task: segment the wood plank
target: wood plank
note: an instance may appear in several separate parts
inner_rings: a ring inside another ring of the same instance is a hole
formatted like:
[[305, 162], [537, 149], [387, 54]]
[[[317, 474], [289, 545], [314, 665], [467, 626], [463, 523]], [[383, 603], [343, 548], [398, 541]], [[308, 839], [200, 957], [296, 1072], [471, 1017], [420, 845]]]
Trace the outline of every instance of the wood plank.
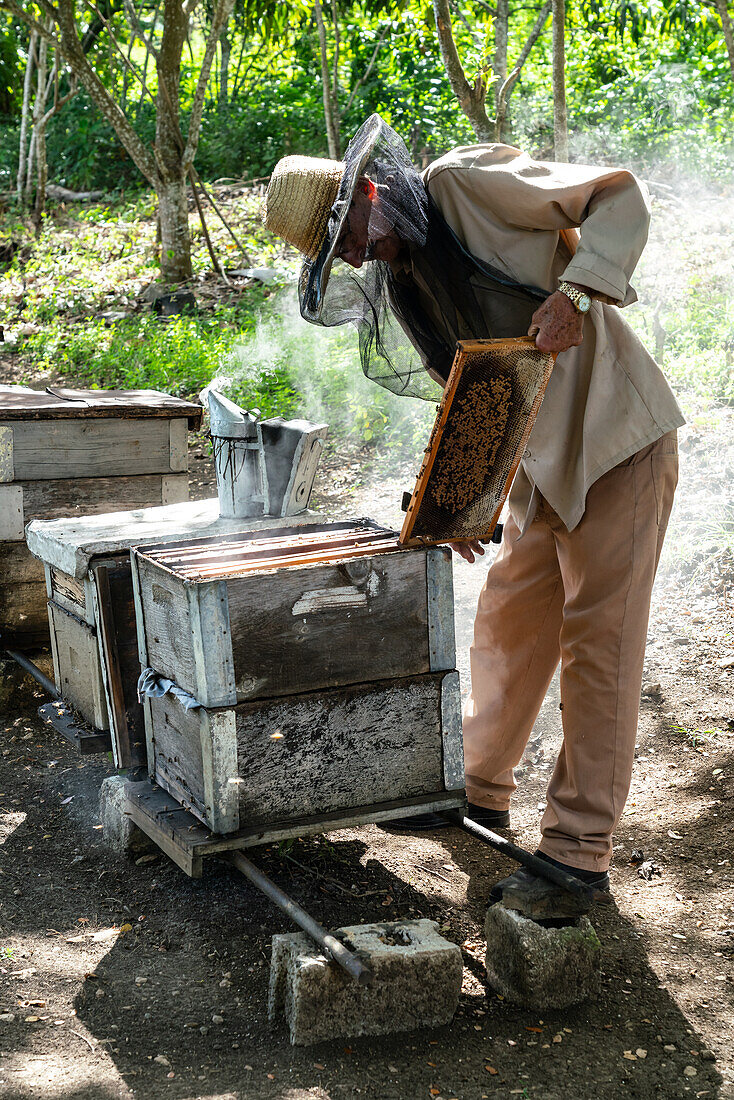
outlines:
[[139, 418], [157, 418], [186, 417], [192, 431], [200, 427], [203, 411], [201, 405], [154, 390], [92, 390], [49, 387], [45, 392], [22, 386], [0, 385], [0, 420], [61, 419], [132, 417]]
[[92, 625], [94, 625], [94, 609], [87, 606], [87, 591], [84, 583], [55, 568], [49, 568], [51, 589], [50, 598], [60, 606]]
[[140, 672], [134, 611], [131, 571], [129, 563], [96, 566], [94, 572], [98, 636], [102, 674], [108, 703], [111, 725], [114, 762], [119, 769], [147, 767], [147, 757], [143, 708], [137, 699], [137, 680]]
[[295, 815], [324, 813], [442, 790], [441, 674], [376, 684], [362, 684], [354, 687], [241, 705], [235, 708], [237, 725], [240, 825], [279, 822]]
[[162, 505], [167, 506], [179, 504], [188, 501], [188, 474], [167, 474], [162, 476], [161, 487], [161, 501]]
[[7, 425], [0, 428], [0, 483], [13, 482], [14, 478], [13, 439], [13, 428]]
[[13, 541], [18, 542], [24, 540], [24, 495], [22, 486], [13, 484], [1, 484], [0, 489], [0, 541]]
[[[150, 697], [149, 702], [149, 713], [153, 725], [154, 755], [149, 761], [150, 774], [161, 787], [173, 795], [181, 805], [191, 810], [201, 820], [206, 821], [211, 815], [211, 806], [207, 807], [202, 750], [202, 741], [207, 735], [207, 715], [200, 710], [186, 711], [170, 694], [160, 698]], [[231, 778], [236, 779], [236, 762], [235, 773]]]
[[256, 574], [227, 580], [230, 625], [237, 701], [350, 684], [430, 672], [425, 551], [407, 553], [389, 554], [302, 569], [294, 568], [267, 575]]
[[417, 812], [439, 811], [444, 809], [465, 808], [466, 802], [463, 792], [437, 792], [412, 798], [393, 800], [376, 805], [355, 807], [347, 814], [340, 812], [294, 819], [286, 825], [267, 827], [250, 826], [228, 836], [216, 835], [179, 805], [171, 795], [147, 781], [129, 782], [125, 787], [126, 807], [136, 825], [152, 839], [183, 869], [193, 877], [201, 877], [203, 859], [214, 858], [225, 852], [274, 843], [293, 837], [302, 837], [391, 819], [403, 815], [407, 809]]
[[109, 752], [110, 748], [110, 739], [109, 732], [92, 729], [86, 725], [67, 703], [61, 700], [55, 700], [39, 706], [38, 713], [45, 724], [50, 726], [76, 747], [81, 754], [85, 755]]
[[437, 547], [426, 551], [426, 580], [428, 607], [428, 629], [430, 664], [431, 672], [454, 668], [456, 661], [452, 552], [448, 547]]
[[78, 420], [13, 422], [13, 464], [15, 481], [86, 477], [109, 477], [125, 470], [125, 476], [168, 473], [170, 469], [170, 430], [168, 420], [134, 420], [110, 418]]
[[[225, 822], [237, 823], [231, 800], [234, 791], [239, 804], [239, 826], [284, 824], [291, 818], [350, 810], [354, 807], [417, 796], [444, 789], [444, 751], [442, 689], [445, 678], [453, 688], [456, 672], [367, 684], [260, 701], [218, 711], [186, 710], [173, 695], [149, 699], [155, 780], [215, 831], [221, 831]], [[220, 747], [211, 748], [213, 736], [219, 736]], [[236, 736], [236, 757], [231, 743]]]
[[186, 420], [181, 418], [169, 420], [169, 449], [170, 453], [169, 468], [172, 472], [184, 472], [188, 470], [188, 425]]
[[168, 572], [154, 567], [148, 559], [136, 554], [140, 599], [138, 626], [144, 637], [144, 647], [140, 647], [140, 660], [194, 694], [197, 684], [197, 671], [186, 591], [182, 581]]
[[[78, 578], [86, 576], [94, 558], [144, 543], [148, 547], [157, 544], [209, 536], [217, 537], [260, 529], [268, 530], [283, 526], [281, 517], [268, 517], [259, 519], [220, 517], [217, 497], [201, 501], [187, 501], [178, 504], [52, 520], [33, 520], [26, 532], [28, 544], [36, 556]], [[312, 511], [288, 520], [295, 527], [316, 523], [319, 517]]]
[[[22, 489], [25, 521], [33, 519], [51, 520], [59, 518], [71, 518], [123, 510], [140, 509], [161, 503], [164, 476], [152, 475], [57, 479], [26, 481], [22, 485], [0, 486], [0, 507], [4, 490]], [[175, 478], [188, 490], [188, 474], [168, 474], [167, 479]]]
[[462, 728], [462, 716], [459, 672], [451, 671], [443, 678], [441, 690], [441, 721], [443, 740], [443, 771], [444, 785], [447, 790], [463, 789], [465, 781]]
[[87, 623], [52, 601], [48, 601], [49, 613], [54, 634], [58, 667], [55, 671], [57, 684], [64, 700], [88, 722], [95, 730], [109, 730], [109, 719], [102, 680], [96, 633]]

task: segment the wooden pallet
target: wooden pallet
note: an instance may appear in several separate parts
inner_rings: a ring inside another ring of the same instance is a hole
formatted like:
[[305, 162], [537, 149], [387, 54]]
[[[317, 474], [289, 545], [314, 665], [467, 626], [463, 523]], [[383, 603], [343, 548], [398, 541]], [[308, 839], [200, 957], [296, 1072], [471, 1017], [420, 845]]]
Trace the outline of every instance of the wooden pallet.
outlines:
[[112, 747], [109, 730], [97, 730], [90, 727], [62, 700], [55, 700], [42, 705], [38, 710], [39, 717], [78, 749], [82, 755], [110, 752]]
[[204, 859], [217, 856], [223, 853], [278, 842], [285, 839], [318, 834], [404, 816], [406, 809], [413, 809], [416, 813], [466, 807], [464, 791], [441, 792], [433, 796], [424, 796], [311, 817], [293, 818], [285, 822], [245, 828], [227, 835], [213, 833], [171, 796], [150, 781], [129, 782], [125, 787], [126, 810], [135, 824], [190, 877], [201, 878]]

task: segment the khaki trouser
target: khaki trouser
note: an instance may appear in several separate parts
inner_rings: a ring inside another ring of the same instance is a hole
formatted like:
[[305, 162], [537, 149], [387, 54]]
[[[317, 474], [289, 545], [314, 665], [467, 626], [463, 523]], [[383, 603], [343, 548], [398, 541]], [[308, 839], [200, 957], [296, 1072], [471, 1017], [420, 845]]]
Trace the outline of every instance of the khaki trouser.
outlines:
[[471, 657], [472, 691], [464, 712], [464, 740], [468, 801], [490, 808], [506, 809], [516, 785], [511, 771], [520, 761], [539, 710], [560, 658], [563, 744], [549, 785], [540, 850], [571, 866], [600, 872], [609, 866], [612, 834], [628, 796], [632, 770], [651, 591], [672, 504], [678, 474], [677, 434], [672, 431], [601, 477], [588, 492], [584, 517], [570, 533], [545, 500], [522, 539], [513, 520], [507, 522], [502, 545], [479, 599]]

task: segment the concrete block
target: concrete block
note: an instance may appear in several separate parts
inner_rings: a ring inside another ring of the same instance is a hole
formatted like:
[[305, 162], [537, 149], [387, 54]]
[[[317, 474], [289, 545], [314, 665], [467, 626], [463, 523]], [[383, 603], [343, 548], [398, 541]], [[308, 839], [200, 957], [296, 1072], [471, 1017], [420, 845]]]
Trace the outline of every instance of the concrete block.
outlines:
[[485, 925], [487, 977], [489, 984], [509, 1001], [534, 1009], [562, 1008], [579, 1002], [598, 991], [600, 982], [601, 945], [592, 925], [584, 915], [561, 927], [545, 927], [506, 907], [500, 902], [488, 908]]
[[113, 851], [129, 854], [139, 855], [152, 845], [150, 840], [133, 822], [126, 810], [124, 792], [127, 781], [124, 776], [116, 775], [105, 778], [101, 785], [99, 799], [99, 810], [104, 840]]
[[361, 986], [334, 962], [327, 959], [305, 932], [273, 936], [268, 1017], [272, 1020], [283, 1007], [292, 1045], [306, 1045], [333, 1038], [395, 1033], [422, 1027], [438, 1027], [450, 1022], [456, 1009], [462, 982], [463, 965], [460, 948], [439, 935], [437, 924], [429, 919], [342, 927], [336, 935], [368, 961], [374, 976], [371, 986]]

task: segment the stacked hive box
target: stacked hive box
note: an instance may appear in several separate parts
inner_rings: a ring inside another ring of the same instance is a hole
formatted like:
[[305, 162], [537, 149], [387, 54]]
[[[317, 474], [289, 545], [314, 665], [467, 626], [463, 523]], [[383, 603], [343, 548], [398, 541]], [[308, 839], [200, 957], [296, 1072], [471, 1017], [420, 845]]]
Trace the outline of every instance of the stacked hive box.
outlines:
[[404, 806], [458, 806], [464, 799], [458, 674], [455, 670], [452, 575], [448, 548], [400, 548], [393, 534], [361, 521], [314, 526], [306, 532], [265, 532], [247, 540], [235, 537], [133, 551], [133, 575], [141, 662], [188, 694], [188, 700], [171, 692], [145, 700], [149, 773], [216, 833], [253, 828], [264, 840], [276, 825], [280, 837], [285, 823], [295, 836], [316, 821], [343, 822], [396, 816]]
[[[188, 428], [200, 426], [202, 410], [199, 406], [153, 391], [89, 391], [49, 388], [45, 393], [15, 386], [0, 386], [0, 644], [27, 648], [49, 643], [49, 628], [43, 567], [27, 550], [23, 531], [29, 520], [107, 512], [111, 510], [174, 503], [188, 499]], [[84, 628], [90, 624], [78, 615], [79, 593], [55, 601], [55, 613], [73, 628], [75, 615], [80, 646], [87, 649], [93, 643]]]
[[[118, 768], [146, 767], [146, 755], [143, 710], [137, 699], [136, 685], [140, 673], [130, 565], [130, 546], [141, 543], [151, 544], [196, 536], [201, 537], [283, 525], [282, 518], [224, 518], [219, 515], [219, 501], [214, 499], [66, 519], [32, 521], [25, 532], [28, 548], [44, 564], [50, 597], [51, 639], [56, 685], [62, 697], [95, 731], [110, 731], [114, 761]], [[316, 514], [306, 512], [288, 521], [294, 525], [313, 521]]]

